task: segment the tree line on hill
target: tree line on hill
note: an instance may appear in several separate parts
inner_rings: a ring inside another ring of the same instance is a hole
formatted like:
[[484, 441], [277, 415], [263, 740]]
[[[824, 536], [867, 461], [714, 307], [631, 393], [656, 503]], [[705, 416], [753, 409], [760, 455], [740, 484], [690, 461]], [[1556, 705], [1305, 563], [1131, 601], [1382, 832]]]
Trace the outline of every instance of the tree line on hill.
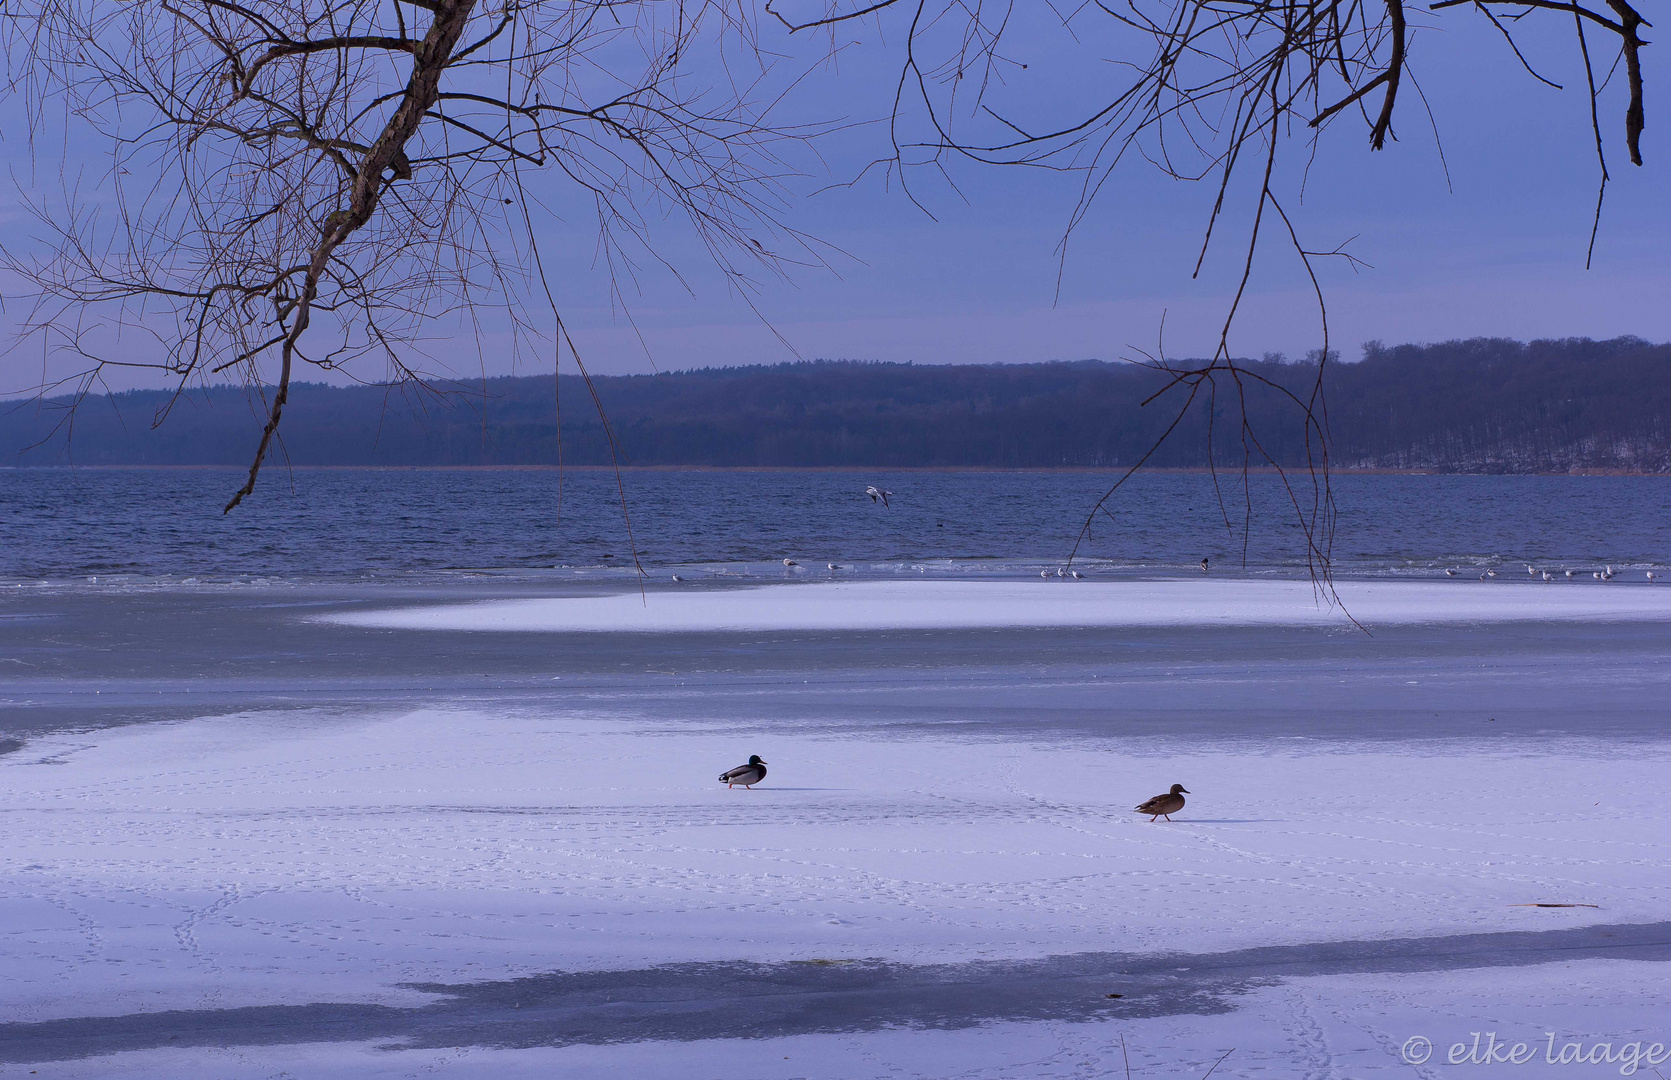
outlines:
[[[622, 464], [707, 466], [1120, 467], [1136, 463], [1177, 416], [1184, 397], [1177, 387], [1144, 405], [1167, 381], [1153, 368], [1094, 361], [999, 365], [942, 365], [817, 361], [594, 379], [619, 444]], [[1582, 468], [1671, 473], [1671, 346], [1626, 337], [1606, 341], [1477, 339], [1429, 345], [1366, 346], [1361, 362], [1329, 364], [1325, 384], [1332, 459], [1337, 467], [1477, 472], [1563, 472]], [[607, 435], [578, 376], [493, 378], [440, 396], [407, 388], [295, 385], [283, 433], [283, 454], [294, 465], [537, 465], [610, 463]], [[134, 391], [80, 400], [13, 401], [0, 406], [0, 465], [247, 465], [262, 413], [243, 388], [215, 387], [189, 391], [155, 429], [150, 422], [168, 392]], [[1215, 394], [1200, 393], [1149, 465], [1198, 468], [1209, 461], [1235, 468], [1243, 462], [1242, 413], [1259, 443], [1251, 463], [1305, 464], [1305, 432], [1300, 410], [1278, 391], [1249, 381], [1242, 392], [1222, 380]], [[1244, 362], [1247, 369], [1306, 398], [1315, 375], [1315, 358], [1295, 364], [1274, 357]]]

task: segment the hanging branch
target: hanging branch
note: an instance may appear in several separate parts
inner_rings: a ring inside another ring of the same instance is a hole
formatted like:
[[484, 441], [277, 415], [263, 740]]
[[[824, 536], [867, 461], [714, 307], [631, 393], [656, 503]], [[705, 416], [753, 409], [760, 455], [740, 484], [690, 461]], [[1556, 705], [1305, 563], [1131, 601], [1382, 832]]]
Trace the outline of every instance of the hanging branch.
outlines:
[[[1242, 404], [1250, 386], [1282, 394], [1304, 431], [1310, 484], [1301, 486], [1269, 455], [1244, 406], [1240, 422], [1244, 559], [1251, 498], [1246, 477], [1255, 463], [1275, 468], [1294, 518], [1304, 532], [1311, 577], [1333, 597], [1330, 556], [1335, 512], [1330, 481], [1325, 376], [1331, 357], [1328, 309], [1315, 263], [1329, 256], [1360, 265], [1344, 248], [1308, 245], [1277, 197], [1287, 178], [1277, 164], [1286, 152], [1315, 155], [1326, 130], [1343, 119], [1360, 116], [1372, 150], [1383, 150], [1395, 133], [1401, 89], [1410, 79], [1415, 25], [1404, 0], [1092, 0], [1056, 16], [1076, 42], [1095, 42], [1124, 76], [1099, 95], [1094, 92], [1051, 105], [1011, 105], [1001, 91], [1024, 67], [1006, 54], [1005, 37], [1018, 10], [1013, 3], [958, 0], [896, 0], [851, 4], [831, 0], [801, 16], [790, 14], [791, 0], [771, 0], [766, 9], [793, 35], [851, 23], [889, 27], [901, 38], [889, 157], [873, 165], [904, 182], [925, 168], [943, 176], [952, 162], [1048, 169], [1080, 176], [1079, 198], [1069, 215], [1058, 256], [1120, 167], [1137, 157], [1177, 181], [1210, 183], [1214, 192], [1194, 270], [1201, 274], [1228, 220], [1242, 229], [1234, 248], [1238, 277], [1209, 360], [1179, 364], [1161, 354], [1140, 356], [1166, 380], [1155, 398], [1173, 394], [1175, 412], [1147, 453], [1122, 474], [1087, 514], [1075, 555], [1112, 499], [1205, 398], [1215, 403], [1221, 379]], [[1287, 246], [1313, 287], [1321, 346], [1309, 393], [1297, 395], [1234, 358], [1230, 338], [1254, 273], [1266, 210], [1281, 216]], [[1639, 51], [1644, 20], [1626, 0], [1606, 0], [1605, 10], [1557, 0], [1440, 0], [1427, 13], [1469, 4], [1495, 24], [1527, 71], [1542, 82], [1492, 8], [1516, 22], [1536, 13], [1563, 14], [1618, 37], [1626, 72], [1625, 142], [1637, 164], [1644, 111]], [[1208, 463], [1227, 528], [1231, 527], [1219, 485], [1211, 417], [1206, 428]], [[1599, 108], [1593, 73], [1589, 79], [1592, 107]]]
[[[262, 418], [247, 477], [225, 506], [229, 512], [251, 494], [280, 432], [292, 385], [307, 367], [363, 379], [367, 363], [384, 366], [384, 381], [455, 393], [457, 386], [426, 371], [424, 343], [456, 319], [481, 332], [485, 310], [503, 311], [516, 350], [524, 340], [567, 337], [542, 276], [517, 249], [553, 221], [591, 215], [612, 296], [620, 302], [640, 259], [660, 260], [657, 239], [676, 216], [733, 286], [820, 259], [808, 238], [783, 223], [790, 150], [819, 132], [773, 123], [778, 61], [756, 47], [753, 0], [19, 0], [0, 26], [12, 78], [3, 88], [22, 107], [38, 145], [62, 141], [67, 174], [103, 169], [91, 184], [24, 200], [46, 236], [43, 245], [0, 253], [0, 265], [34, 287], [21, 335], [70, 368], [36, 388], [90, 387], [114, 369], [166, 374], [178, 392], [218, 377], [243, 379]], [[528, 304], [552, 304], [558, 325], [536, 332]]]

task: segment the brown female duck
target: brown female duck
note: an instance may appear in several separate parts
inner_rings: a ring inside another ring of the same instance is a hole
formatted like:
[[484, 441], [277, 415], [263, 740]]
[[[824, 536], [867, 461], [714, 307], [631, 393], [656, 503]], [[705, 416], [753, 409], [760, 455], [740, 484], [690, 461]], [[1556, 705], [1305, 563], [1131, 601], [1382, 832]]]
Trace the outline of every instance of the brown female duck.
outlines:
[[1173, 784], [1169, 792], [1149, 799], [1135, 807], [1136, 812], [1151, 814], [1151, 822], [1164, 815], [1170, 822], [1170, 813], [1179, 812], [1185, 805], [1184, 794], [1190, 793], [1180, 784]]

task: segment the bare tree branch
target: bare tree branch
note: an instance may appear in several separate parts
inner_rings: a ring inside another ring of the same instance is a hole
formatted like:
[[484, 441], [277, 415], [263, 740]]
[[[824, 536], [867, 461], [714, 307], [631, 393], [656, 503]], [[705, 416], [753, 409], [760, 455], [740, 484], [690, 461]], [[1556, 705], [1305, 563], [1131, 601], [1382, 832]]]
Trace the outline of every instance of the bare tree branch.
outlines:
[[[758, 47], [754, 0], [19, 0], [0, 27], [12, 78], [2, 91], [24, 107], [36, 133], [78, 131], [64, 157], [65, 170], [103, 170], [90, 185], [24, 199], [46, 234], [39, 248], [0, 253], [0, 263], [36, 290], [21, 333], [92, 376], [107, 368], [151, 368], [184, 385], [234, 375], [248, 383], [265, 416], [247, 477], [225, 506], [229, 512], [253, 491], [302, 368], [336, 371], [380, 361], [392, 380], [424, 379], [423, 344], [445, 318], [474, 322], [490, 300], [516, 337], [536, 335], [522, 308], [543, 289], [517, 251], [517, 234], [536, 244], [533, 208], [558, 218], [592, 214], [606, 273], [629, 276], [643, 257], [659, 261], [656, 234], [678, 215], [732, 286], [749, 289], [753, 271], [821, 263], [820, 247], [781, 220], [793, 167], [783, 153], [817, 132], [769, 122], [778, 88], [774, 56]], [[542, 182], [530, 192], [516, 167], [543, 169]]]

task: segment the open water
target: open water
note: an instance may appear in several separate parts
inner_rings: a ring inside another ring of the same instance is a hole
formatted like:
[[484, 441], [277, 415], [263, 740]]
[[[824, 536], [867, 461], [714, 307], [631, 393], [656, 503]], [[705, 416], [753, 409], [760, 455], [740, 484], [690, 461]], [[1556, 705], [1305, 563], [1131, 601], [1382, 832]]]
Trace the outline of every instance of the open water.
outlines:
[[[859, 574], [1029, 572], [1067, 560], [1092, 508], [1116, 474], [1094, 472], [626, 471], [624, 510], [614, 473], [604, 470], [295, 470], [270, 468], [254, 498], [228, 516], [219, 510], [243, 476], [233, 469], [0, 469], [0, 581], [12, 584], [216, 581], [242, 580], [447, 579], [461, 575], [607, 577], [630, 572], [633, 554], [652, 577], [681, 570], [744, 575], [781, 572], [784, 557], [818, 570], [835, 560]], [[1470, 476], [1346, 475], [1333, 480], [1338, 515], [1331, 549], [1336, 572], [1348, 576], [1421, 575], [1504, 566], [1524, 575], [1524, 562], [1587, 571], [1605, 565], [1638, 570], [1671, 562], [1671, 478], [1615, 476]], [[1280, 478], [1220, 476], [1168, 473], [1136, 476], [1095, 520], [1075, 562], [1092, 572], [1165, 573], [1193, 569], [1203, 556], [1223, 571], [1275, 576], [1307, 573], [1304, 535]], [[894, 492], [887, 508], [864, 495], [871, 483]], [[1313, 505], [1308, 488], [1296, 492], [1301, 508]]]

